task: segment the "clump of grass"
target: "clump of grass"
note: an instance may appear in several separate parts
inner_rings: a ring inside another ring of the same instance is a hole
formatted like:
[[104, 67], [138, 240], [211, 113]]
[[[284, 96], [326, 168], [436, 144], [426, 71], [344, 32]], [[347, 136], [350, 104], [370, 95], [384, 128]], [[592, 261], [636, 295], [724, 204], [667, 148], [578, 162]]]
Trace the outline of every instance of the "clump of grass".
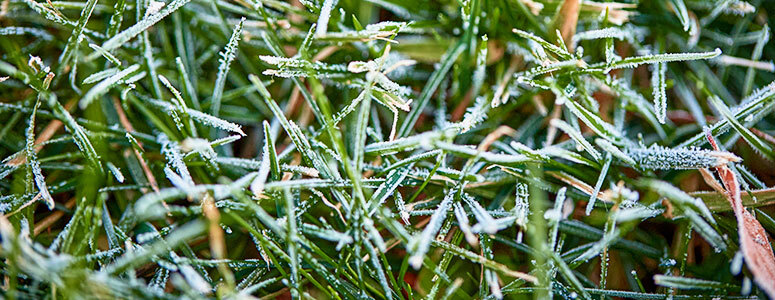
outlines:
[[705, 299], [712, 298], [763, 299], [775, 297], [775, 261], [769, 236], [775, 233], [775, 117], [775, 47], [771, 47], [769, 23], [775, 5], [768, 1], [688, 1], [596, 2], [572, 0], [362, 1], [179, 0], [58, 2], [27, 0], [0, 0], [0, 219], [1, 295], [8, 299], [112, 298], [477, 299]]

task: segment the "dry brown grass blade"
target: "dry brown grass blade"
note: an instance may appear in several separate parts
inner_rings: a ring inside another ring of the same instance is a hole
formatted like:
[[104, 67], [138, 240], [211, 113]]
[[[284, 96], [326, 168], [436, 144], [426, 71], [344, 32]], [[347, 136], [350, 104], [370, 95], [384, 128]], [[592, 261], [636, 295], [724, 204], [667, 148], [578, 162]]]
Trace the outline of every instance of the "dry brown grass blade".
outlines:
[[[3, 0], [1, 4], [0, 2], [0, 19], [4, 18], [7, 14], [9, 10], [10, 2], [10, 0]], [[0, 82], [1, 82], [7, 79], [9, 77], [0, 77]]]
[[562, 110], [563, 105], [555, 104], [552, 111], [550, 116], [547, 121], [549, 125], [548, 124], [547, 135], [545, 145], [548, 146], [552, 145], [554, 140], [557, 136], [558, 128], [552, 125], [552, 120], [561, 118]]
[[[579, 190], [587, 194], [588, 195], [592, 195], [594, 192], [594, 188], [586, 183], [568, 174], [563, 172], [547, 171], [546, 174], [550, 175]], [[604, 192], [599, 192], [596, 196], [598, 200], [605, 201], [611, 201], [611, 197]]]
[[[747, 265], [754, 277], [754, 280], [765, 293], [771, 298], [775, 298], [775, 258], [765, 230], [755, 217], [746, 210], [743, 205], [741, 200], [739, 183], [733, 171], [726, 165], [715, 167], [726, 191], [726, 195], [734, 211], [737, 220], [740, 239], [740, 247]], [[719, 151], [719, 147], [709, 130], [705, 129], [706, 137], [715, 150]]]
[[560, 9], [554, 17], [552, 29], [550, 35], [554, 36], [553, 30], [558, 30], [564, 41], [565, 45], [569, 51], [573, 51], [572, 46], [572, 39], [575, 34], [582, 0], [564, 0]]
[[[44, 143], [52, 138], [56, 132], [60, 129], [63, 124], [60, 120], [54, 119], [48, 123], [45, 127], [38, 135], [34, 142], [35, 146], [34, 150], [37, 154], [44, 146], [43, 143]], [[24, 152], [20, 152], [19, 155], [7, 162], [6, 165], [13, 166], [18, 166], [23, 164], [27, 162], [26, 158], [26, 154]], [[76, 97], [65, 104], [65, 109], [70, 111], [77, 101]], [[1, 83], [4, 80], [0, 80]]]
[[[207, 193], [203, 196], [201, 207], [204, 215], [208, 221], [209, 225], [209, 234], [211, 254], [213, 258], [220, 260], [227, 258], [227, 250], [224, 231], [220, 226], [220, 213], [214, 202], [215, 200], [211, 194]], [[233, 287], [234, 280], [234, 274], [229, 270], [228, 265], [222, 261], [218, 263], [218, 269], [224, 276], [229, 285]]]
[[775, 137], [774, 137], [771, 135], [759, 130], [755, 128], [751, 128], [751, 131], [756, 135], [763, 139], [769, 143], [775, 145]]
[[[146, 177], [154, 192], [158, 192], [159, 190], [157, 182], [153, 174], [139, 151], [135, 149], [132, 150], [134, 154], [141, 166]], [[131, 132], [135, 131], [131, 123], [127, 117], [120, 103], [118, 98], [113, 97], [113, 104], [119, 118], [119, 121], [126, 131]], [[165, 209], [167, 206], [166, 202], [163, 202]], [[138, 144], [142, 147], [142, 142], [141, 144], [138, 140]]]
[[495, 130], [486, 136], [476, 149], [479, 151], [485, 151], [496, 141], [501, 137], [505, 135], [510, 136], [516, 134], [516, 130], [513, 129], [505, 125], [501, 125]]
[[524, 6], [528, 8], [532, 14], [537, 16], [540, 14], [541, 10], [543, 10], [544, 6], [542, 3], [531, 0], [520, 0]]
[[581, 10], [586, 12], [603, 13], [607, 8], [609, 16], [608, 21], [616, 25], [621, 25], [628, 21], [637, 12], [627, 9], [633, 9], [637, 8], [637, 4], [629, 3], [585, 1], [582, 5]]
[[[48, 228], [55, 223], [61, 218], [65, 215], [65, 211], [59, 210], [55, 212], [44, 218], [40, 221], [36, 222], [33, 231], [33, 236], [36, 236]], [[72, 198], [65, 203], [65, 207], [68, 209], [72, 209], [76, 202], [76, 198]]]
[[704, 181], [717, 192], [721, 193], [722, 194], [726, 194], [726, 192], [722, 186], [721, 185], [714, 177], [710, 170], [708, 169], [702, 168], [704, 169], [698, 169]]

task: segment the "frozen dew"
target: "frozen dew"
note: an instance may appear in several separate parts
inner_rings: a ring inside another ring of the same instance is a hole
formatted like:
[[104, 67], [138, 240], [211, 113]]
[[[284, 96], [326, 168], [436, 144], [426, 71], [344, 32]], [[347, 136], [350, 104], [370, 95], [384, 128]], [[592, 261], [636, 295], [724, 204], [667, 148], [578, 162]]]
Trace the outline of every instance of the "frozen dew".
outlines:
[[668, 148], [661, 146], [655, 144], [648, 148], [633, 148], [627, 149], [626, 154], [636, 162], [636, 165], [646, 169], [690, 169], [709, 168], [724, 165], [730, 162], [738, 162], [742, 159], [729, 152], [707, 150], [695, 148]]

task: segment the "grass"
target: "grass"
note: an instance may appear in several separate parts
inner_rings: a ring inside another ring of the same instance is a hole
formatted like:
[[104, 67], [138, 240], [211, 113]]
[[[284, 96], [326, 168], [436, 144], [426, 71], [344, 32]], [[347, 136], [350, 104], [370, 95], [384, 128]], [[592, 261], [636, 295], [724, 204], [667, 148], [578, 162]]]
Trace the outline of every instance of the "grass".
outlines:
[[775, 259], [769, 237], [775, 234], [775, 54], [769, 26], [775, 2], [760, 0], [600, 2], [565, 0], [367, 1], [345, 0], [278, 0], [67, 1], [0, 0], [0, 273], [3, 299], [158, 299], [176, 298], [271, 299], [774, 299]]

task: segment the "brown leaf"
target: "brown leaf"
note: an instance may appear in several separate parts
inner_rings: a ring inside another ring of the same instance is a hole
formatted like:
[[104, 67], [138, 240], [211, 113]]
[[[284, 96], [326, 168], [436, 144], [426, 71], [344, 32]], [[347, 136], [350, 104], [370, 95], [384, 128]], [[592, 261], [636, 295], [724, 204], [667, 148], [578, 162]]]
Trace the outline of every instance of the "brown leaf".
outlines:
[[[775, 258], [765, 230], [755, 217], [744, 208], [740, 195], [739, 183], [735, 175], [727, 165], [719, 165], [716, 169], [726, 190], [726, 195], [734, 211], [738, 225], [738, 231], [740, 238], [740, 246], [746, 263], [749, 269], [754, 276], [754, 280], [765, 293], [771, 298], [775, 298]], [[716, 151], [720, 150], [710, 131], [706, 129], [705, 133], [711, 145]]]

